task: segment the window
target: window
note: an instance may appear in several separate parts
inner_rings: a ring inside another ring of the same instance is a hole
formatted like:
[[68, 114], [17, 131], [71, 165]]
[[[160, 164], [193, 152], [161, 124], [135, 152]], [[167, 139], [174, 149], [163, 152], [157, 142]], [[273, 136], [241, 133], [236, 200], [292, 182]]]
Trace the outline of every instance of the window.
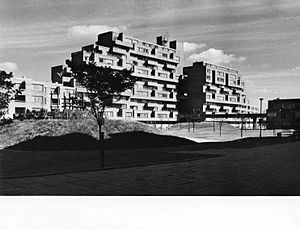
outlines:
[[268, 115], [268, 117], [276, 117], [276, 112], [270, 112], [266, 115]]
[[160, 118], [167, 118], [167, 114], [157, 114], [157, 117]]
[[32, 102], [35, 103], [43, 103], [43, 97], [41, 96], [32, 96]]
[[132, 112], [126, 112], [125, 115], [126, 118], [131, 117], [132, 117]]
[[138, 106], [130, 106], [130, 109], [135, 110], [139, 109], [138, 108]]
[[167, 73], [158, 73], [158, 76], [162, 78], [167, 78]]
[[26, 108], [22, 107], [16, 107], [15, 110], [16, 115], [17, 114], [21, 114], [21, 113], [25, 114], [25, 112]]
[[209, 82], [211, 80], [211, 76], [206, 76], [206, 78]]
[[232, 102], [236, 102], [236, 98], [232, 98], [231, 96], [230, 101]]
[[225, 82], [224, 78], [218, 77], [217, 76], [217, 81], [223, 83]]
[[137, 116], [139, 118], [148, 118], [148, 114], [146, 113], [138, 113]]
[[229, 84], [230, 82], [230, 85], [236, 85], [236, 81], [234, 80], [230, 80]]
[[39, 84], [32, 84], [32, 90], [41, 91], [43, 91], [43, 85]]
[[220, 71], [217, 72], [219, 76], [224, 76], [224, 73], [222, 72], [218, 72]]
[[166, 58], [168, 57], [167, 53], [159, 52], [159, 54], [158, 52], [159, 56]]
[[149, 50], [145, 48], [139, 47], [138, 46], [138, 51], [141, 52], [145, 53], [149, 53]]
[[104, 116], [109, 117], [113, 117], [113, 112], [111, 111], [105, 111], [104, 114]]
[[140, 96], [148, 97], [149, 95], [149, 93], [147, 92], [141, 91], [137, 91], [137, 95]]
[[206, 97], [206, 99], [211, 99], [211, 95], [207, 94]]
[[236, 79], [236, 75], [234, 75], [230, 74], [230, 78], [232, 79]]
[[207, 69], [206, 71], [208, 75], [209, 74], [211, 73], [211, 69]]
[[137, 73], [142, 74], [148, 75], [148, 70], [141, 69], [137, 69]]
[[113, 60], [109, 59], [99, 58], [99, 62], [102, 63], [110, 65], [113, 65]]
[[161, 93], [157, 93], [157, 97], [162, 98], [167, 98], [167, 94]]
[[222, 101], [224, 101], [224, 96], [217, 96], [217, 100]]
[[26, 98], [25, 95], [16, 95], [15, 97], [15, 101], [18, 102], [26, 102]]

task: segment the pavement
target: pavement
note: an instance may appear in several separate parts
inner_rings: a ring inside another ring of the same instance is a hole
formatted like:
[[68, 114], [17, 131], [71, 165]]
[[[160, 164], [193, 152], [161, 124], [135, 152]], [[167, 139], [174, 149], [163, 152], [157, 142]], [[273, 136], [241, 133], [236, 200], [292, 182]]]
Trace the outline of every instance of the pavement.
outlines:
[[102, 170], [98, 170], [86, 172], [64, 173], [56, 175], [25, 177], [5, 179], [0, 179], [0, 193], [3, 195], [300, 195], [300, 141], [296, 142], [277, 144], [252, 148], [247, 148], [205, 149], [199, 150], [197, 147], [175, 150], [176, 154], [184, 153], [187, 154], [207, 154], [220, 155], [219, 157], [203, 158], [196, 158], [192, 160], [183, 160], [180, 162], [169, 162], [162, 164]]

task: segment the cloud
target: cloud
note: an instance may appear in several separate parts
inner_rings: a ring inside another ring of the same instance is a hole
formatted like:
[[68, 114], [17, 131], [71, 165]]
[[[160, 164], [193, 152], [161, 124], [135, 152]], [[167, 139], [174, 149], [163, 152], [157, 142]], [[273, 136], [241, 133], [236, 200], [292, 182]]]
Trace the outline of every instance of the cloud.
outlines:
[[0, 64], [0, 70], [3, 70], [7, 72], [15, 72], [19, 69], [16, 63], [12, 62], [3, 62], [1, 63]]
[[246, 60], [246, 57], [240, 56], [241, 57], [237, 57], [233, 54], [225, 54], [223, 50], [213, 49], [215, 48], [211, 48], [207, 50], [198, 54], [193, 54], [188, 57], [189, 60], [194, 61], [205, 61], [210, 62], [215, 64], [219, 64], [223, 63], [224, 64], [228, 64], [232, 62], [242, 62]]
[[184, 42], [183, 44], [184, 48], [184, 52], [189, 52], [202, 48], [206, 46], [206, 44], [202, 43], [198, 44], [196, 43]]
[[[296, 69], [296, 68], [291, 69], [293, 70], [289, 69], [275, 70], [259, 72], [249, 73], [244, 73], [242, 77], [251, 80], [259, 80], [263, 79], [274, 82], [273, 81], [275, 80], [284, 81], [286, 81], [288, 78], [290, 82], [291, 81], [290, 78], [297, 79], [299, 79], [300, 81], [299, 74]], [[299, 67], [298, 72], [300, 69]]]
[[257, 102], [259, 97], [263, 97], [267, 100], [278, 98], [300, 98], [299, 84], [300, 84], [299, 72], [294, 71], [291, 69], [271, 69], [273, 70], [260, 72], [246, 73], [241, 76], [245, 80], [246, 86], [247, 94], [251, 101]]
[[110, 31], [121, 32], [126, 30], [127, 28], [126, 26], [114, 27], [109, 26], [105, 25], [88, 25], [90, 26], [82, 25], [77, 25], [79, 26], [74, 26], [70, 28], [68, 28], [68, 33], [67, 31], [68, 36], [73, 37], [85, 38], [90, 37], [94, 38], [97, 37], [98, 34]]

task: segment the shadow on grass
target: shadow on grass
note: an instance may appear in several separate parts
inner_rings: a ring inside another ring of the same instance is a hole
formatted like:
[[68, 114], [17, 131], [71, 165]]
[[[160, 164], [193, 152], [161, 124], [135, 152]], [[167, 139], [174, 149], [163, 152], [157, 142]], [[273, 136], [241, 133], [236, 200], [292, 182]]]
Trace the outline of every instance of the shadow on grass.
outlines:
[[[67, 135], [57, 136], [38, 136], [30, 140], [25, 141], [12, 146], [5, 148], [8, 149], [14, 150], [35, 151], [45, 151], [68, 150], [87, 150], [98, 149], [99, 144], [98, 140], [87, 134], [79, 133], [72, 133]], [[105, 149], [128, 149], [149, 148], [172, 147], [191, 145], [195, 144], [196, 142], [182, 138], [172, 136], [160, 135], [140, 131], [136, 132], [132, 132], [113, 134], [109, 138], [104, 140], [104, 145]]]
[[[46, 175], [50, 175], [69, 172], [80, 172], [85, 171], [98, 170], [100, 165], [98, 147], [98, 140], [86, 134], [73, 133], [67, 135], [56, 137], [39, 137], [23, 142], [0, 151], [0, 178], [8, 178]], [[171, 136], [158, 135], [144, 132], [130, 132], [111, 135], [111, 138], [105, 140], [105, 168], [111, 169], [114, 168], [131, 167], [180, 162], [196, 159], [205, 158], [212, 158], [222, 156], [216, 154], [196, 153], [192, 153], [187, 150], [223, 149], [224, 148], [242, 148], [240, 149], [291, 142], [295, 141], [290, 138], [249, 138], [227, 142], [203, 143], [198, 144], [192, 141], [182, 138]]]
[[[23, 142], [0, 151], [1, 162], [0, 173], [1, 178], [9, 178], [58, 174], [69, 172], [77, 172], [99, 170], [100, 162], [98, 147], [98, 140], [86, 134], [74, 133], [58, 137], [39, 137]], [[203, 158], [217, 157], [217, 155], [209, 154], [175, 153], [174, 150], [177, 146], [192, 145], [196, 143], [187, 139], [171, 136], [160, 135], [142, 132], [130, 132], [111, 135], [111, 138], [105, 140], [105, 169], [142, 166], [171, 163]]]

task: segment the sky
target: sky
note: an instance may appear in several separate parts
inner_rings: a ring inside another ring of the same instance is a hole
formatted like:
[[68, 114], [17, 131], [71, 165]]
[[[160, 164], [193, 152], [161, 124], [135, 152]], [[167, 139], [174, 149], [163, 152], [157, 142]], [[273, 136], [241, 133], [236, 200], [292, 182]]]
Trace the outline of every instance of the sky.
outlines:
[[15, 76], [25, 76], [37, 80], [50, 81], [50, 70], [52, 66], [64, 64], [66, 59], [70, 58], [70, 53], [80, 50], [82, 46], [91, 44], [97, 40], [97, 34], [111, 30], [124, 33], [146, 41], [155, 42], [156, 36], [168, 33], [170, 39], [184, 42], [185, 52], [185, 65], [202, 60], [238, 69], [245, 81], [248, 98], [252, 104], [258, 105], [260, 97], [264, 98], [264, 106], [267, 100], [278, 98], [291, 98], [300, 97], [300, 1], [294, 0], [253, 0], [249, 1], [239, 0], [150, 0], [129, 0], [125, 1], [115, 0], [100, 0], [96, 1], [80, 0], [0, 0], [0, 69], [13, 72]]

